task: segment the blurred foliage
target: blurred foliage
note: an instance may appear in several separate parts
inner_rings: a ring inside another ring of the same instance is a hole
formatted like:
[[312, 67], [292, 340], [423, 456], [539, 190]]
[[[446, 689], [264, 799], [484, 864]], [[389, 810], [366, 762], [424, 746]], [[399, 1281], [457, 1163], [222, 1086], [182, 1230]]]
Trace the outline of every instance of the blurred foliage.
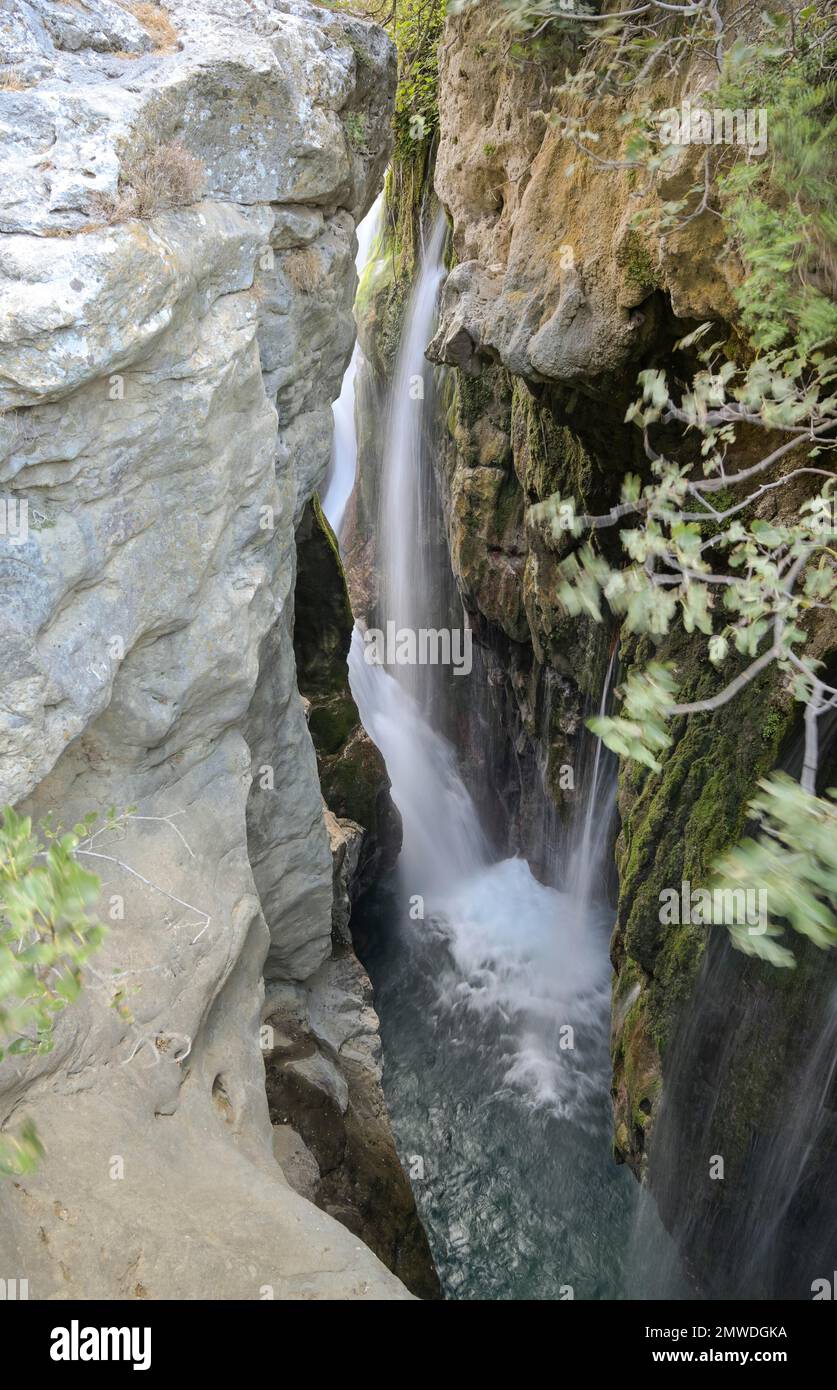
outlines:
[[[19, 815], [7, 806], [0, 821], [0, 1036], [6, 1044], [0, 1047], [0, 1058], [48, 1053], [54, 1046], [52, 1035], [55, 1015], [78, 998], [82, 985], [82, 967], [103, 941], [104, 931], [91, 912], [100, 890], [100, 879], [79, 864], [76, 851], [88, 839], [96, 818], [94, 814], [65, 834], [53, 829], [48, 819], [35, 834], [30, 818]], [[18, 1134], [0, 1133], [0, 1173], [20, 1173], [32, 1167], [42, 1151], [32, 1124], [25, 1122]]]
[[717, 866], [718, 883], [725, 889], [758, 885], [764, 890], [769, 916], [763, 932], [741, 925], [729, 927], [735, 946], [748, 954], [757, 955], [779, 966], [794, 966], [794, 955], [778, 941], [785, 922], [820, 948], [837, 946], [837, 789], [830, 789], [824, 798], [808, 796], [797, 781], [780, 772], [761, 781], [761, 791], [747, 809], [759, 826], [759, 836], [747, 839], [727, 852]]
[[790, 32], [786, 16], [765, 17], [766, 34], [757, 46], [734, 43], [727, 56], [718, 94], [719, 104], [730, 109], [764, 108], [769, 136], [769, 158], [737, 162], [719, 178], [720, 206], [731, 240], [748, 272], [736, 295], [744, 325], [756, 350], [767, 351], [793, 344], [793, 351], [807, 357], [837, 339], [837, 183], [835, 179], [835, 151], [837, 147], [837, 89], [832, 72], [837, 58], [837, 25], [828, 33], [825, 18], [812, 7], [802, 11], [803, 17]]

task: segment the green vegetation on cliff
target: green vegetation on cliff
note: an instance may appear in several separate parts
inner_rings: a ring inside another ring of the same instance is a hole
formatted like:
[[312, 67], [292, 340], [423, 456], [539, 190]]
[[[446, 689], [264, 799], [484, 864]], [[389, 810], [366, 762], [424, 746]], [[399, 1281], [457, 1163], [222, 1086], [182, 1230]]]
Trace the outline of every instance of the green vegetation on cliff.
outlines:
[[732, 109], [764, 109], [771, 157], [766, 160], [738, 160], [719, 176], [719, 198], [730, 237], [749, 273], [736, 292], [743, 325], [757, 351], [766, 352], [789, 345], [805, 358], [837, 339], [837, 188], [834, 177], [834, 150], [837, 143], [837, 91], [833, 72], [837, 61], [837, 34], [827, 35], [826, 17], [810, 6], [802, 12], [805, 18], [788, 28], [788, 15], [776, 14], [766, 19], [767, 31], [760, 44], [729, 53], [718, 94], [720, 105]]
[[[731, 890], [785, 875], [806, 903], [804, 912], [792, 911], [792, 897], [773, 891], [770, 925], [765, 930], [731, 929], [735, 946], [781, 965], [793, 965], [793, 953], [777, 941], [786, 921], [821, 946], [837, 943], [837, 920], [829, 905], [837, 877], [837, 815], [830, 799], [817, 796], [818, 722], [837, 705], [837, 690], [823, 673], [821, 655], [834, 647], [832, 615], [837, 612], [834, 465], [837, 311], [832, 301], [837, 261], [837, 205], [827, 176], [834, 135], [834, 35], [813, 7], [763, 16], [757, 42], [740, 46], [721, 25], [715, 40], [721, 78], [716, 92], [701, 94], [698, 116], [724, 104], [737, 109], [759, 103], [772, 143], [768, 159], [744, 158], [740, 149], [705, 150], [702, 197], [667, 207], [667, 226], [677, 227], [698, 216], [720, 216], [747, 272], [735, 294], [749, 343], [739, 362], [711, 323], [686, 336], [677, 347], [699, 357], [689, 381], [672, 369], [640, 372], [641, 396], [625, 417], [641, 428], [648, 468], [623, 480], [620, 501], [606, 513], [590, 515], [576, 494], [555, 494], [532, 512], [555, 546], [590, 535], [561, 562], [560, 600], [569, 613], [601, 620], [605, 602], [629, 632], [659, 643], [679, 627], [708, 664], [711, 693], [698, 695], [682, 664], [646, 655], [646, 668], [631, 670], [624, 686], [622, 716], [590, 722], [612, 749], [663, 776], [671, 776], [672, 719], [720, 710], [772, 667], [782, 675], [786, 690], [805, 707], [806, 744], [799, 796], [792, 800], [779, 779], [768, 779], [749, 811], [761, 826], [760, 837], [719, 859], [719, 882]], [[645, 135], [628, 158], [652, 178], [662, 162]], [[683, 22], [683, 55], [691, 52], [709, 12], [698, 3], [695, 19]], [[600, 535], [617, 527], [623, 554], [613, 560], [601, 548]], [[788, 821], [800, 816], [811, 832], [804, 849]], [[568, 119], [564, 134], [582, 149], [585, 143]], [[679, 137], [661, 156], [680, 153]], [[668, 43], [661, 32], [645, 46]], [[756, 758], [755, 775], [771, 766]], [[714, 840], [719, 854], [731, 843]], [[711, 670], [730, 674], [717, 682]]]
[[[31, 819], [6, 806], [0, 826], [0, 1038], [11, 1039], [7, 1049], [10, 1057], [52, 1051], [54, 1016], [77, 998], [82, 988], [82, 967], [103, 942], [104, 930], [91, 914], [101, 886], [98, 876], [82, 867], [77, 858], [81, 848], [89, 842], [96, 815], [67, 833], [58, 833], [46, 822], [39, 835], [33, 831]], [[43, 1149], [30, 1122], [24, 1122], [19, 1132], [0, 1134], [0, 1174], [19, 1174], [33, 1168]]]
[[438, 46], [441, 41], [446, 5], [445, 0], [393, 0], [367, 4], [362, 0], [335, 0], [334, 6], [383, 24], [395, 42], [398, 59], [398, 80], [393, 121], [394, 149], [385, 184], [385, 221], [375, 263], [375, 274], [362, 285], [355, 313], [374, 319], [375, 354], [379, 365], [390, 371], [399, 342], [403, 314], [413, 280], [432, 189], [433, 156], [438, 134]]
[[398, 52], [399, 74], [394, 117], [395, 138], [394, 159], [395, 165], [404, 165], [414, 161], [419, 150], [433, 146], [438, 130], [438, 46], [441, 40], [445, 11], [445, 0], [395, 0], [392, 30]]

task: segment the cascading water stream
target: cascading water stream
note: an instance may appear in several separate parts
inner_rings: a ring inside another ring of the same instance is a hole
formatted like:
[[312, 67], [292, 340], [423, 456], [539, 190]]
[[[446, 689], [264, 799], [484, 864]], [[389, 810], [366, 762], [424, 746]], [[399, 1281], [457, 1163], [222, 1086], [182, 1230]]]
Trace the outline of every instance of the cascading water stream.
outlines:
[[[340, 535], [345, 509], [355, 483], [357, 453], [355, 421], [355, 383], [362, 359], [360, 343], [356, 340], [349, 365], [344, 375], [340, 396], [333, 406], [334, 434], [331, 465], [322, 500], [323, 509], [336, 535]], [[382, 192], [357, 228], [358, 249], [355, 264], [359, 277], [366, 268], [379, 228], [383, 203]]]
[[447, 227], [444, 215], [439, 213], [425, 248], [407, 311], [390, 394], [382, 473], [381, 501], [377, 542], [378, 550], [380, 607], [385, 617], [399, 628], [419, 628], [433, 614], [429, 589], [433, 576], [428, 573], [423, 540], [431, 526], [426, 507], [429, 490], [425, 483], [427, 462], [423, 444], [425, 405], [432, 401], [431, 371], [423, 353], [432, 332], [439, 289], [445, 274], [443, 255]]
[[[607, 761], [602, 740], [595, 739], [592, 768], [585, 794], [580, 836], [571, 853], [569, 872], [569, 888], [583, 915], [593, 896], [593, 882], [597, 867], [602, 865], [613, 804], [613, 776], [608, 786], [604, 773]], [[611, 696], [614, 673], [617, 661], [617, 647], [614, 641], [604, 682], [598, 714], [602, 716], [606, 714]]]
[[366, 730], [384, 756], [391, 782], [393, 798], [401, 813], [403, 825], [403, 847], [398, 872], [406, 885], [432, 885], [432, 897], [439, 898], [488, 860], [488, 851], [470, 795], [461, 780], [450, 744], [429, 726], [413, 696], [390, 674], [364, 660], [364, 643], [357, 628], [352, 639], [349, 664], [352, 691]]
[[[402, 856], [392, 882], [373, 894], [355, 928], [370, 944], [363, 956], [373, 978], [386, 1058], [385, 1088], [399, 1151], [415, 1179], [416, 1196], [447, 1297], [537, 1298], [625, 1296], [622, 1272], [636, 1198], [632, 1180], [610, 1162], [608, 911], [590, 900], [612, 795], [597, 748], [580, 820], [569, 893], [539, 883], [521, 857], [494, 862], [451, 744], [431, 725], [428, 671], [368, 664], [362, 634], [356, 628], [349, 659], [351, 685], [364, 725], [385, 758], [404, 829]], [[379, 623], [415, 629], [438, 622], [440, 580], [427, 560], [426, 536], [438, 523], [426, 449], [426, 410], [433, 409], [433, 381], [423, 350], [432, 335], [437, 293], [443, 276], [444, 219], [440, 216], [428, 241], [407, 313], [391, 391], [382, 466], [378, 545]], [[355, 442], [337, 439], [336, 472], [354, 466]], [[433, 667], [433, 681], [452, 676]]]

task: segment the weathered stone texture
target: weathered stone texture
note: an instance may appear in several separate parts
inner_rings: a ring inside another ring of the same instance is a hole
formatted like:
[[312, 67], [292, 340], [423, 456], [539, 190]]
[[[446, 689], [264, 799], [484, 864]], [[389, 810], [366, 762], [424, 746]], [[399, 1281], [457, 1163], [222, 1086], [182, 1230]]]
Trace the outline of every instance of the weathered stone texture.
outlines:
[[[87, 847], [103, 880], [102, 914], [123, 898], [83, 999], [60, 1018], [51, 1055], [5, 1061], [0, 1069], [0, 1124], [33, 1118], [47, 1152], [34, 1174], [0, 1184], [0, 1268], [30, 1279], [30, 1297], [249, 1298], [406, 1297], [406, 1290], [351, 1233], [289, 1188], [273, 1155], [259, 1034], [265, 955], [274, 978], [304, 980], [331, 950], [332, 863], [313, 751], [296, 685], [293, 647], [294, 525], [329, 464], [331, 408], [353, 342], [354, 224], [370, 203], [387, 159], [395, 58], [379, 29], [305, 5], [255, 0], [172, 0], [165, 11], [101, 1], [9, 0], [0, 16], [0, 475], [4, 498], [29, 503], [28, 539], [0, 538], [4, 672], [0, 728], [0, 799], [67, 823], [92, 810], [137, 808], [119, 833], [102, 833]], [[154, 173], [157, 202], [141, 220], [125, 215], [138, 182]], [[125, 991], [128, 1013], [113, 1009], [114, 976]]]

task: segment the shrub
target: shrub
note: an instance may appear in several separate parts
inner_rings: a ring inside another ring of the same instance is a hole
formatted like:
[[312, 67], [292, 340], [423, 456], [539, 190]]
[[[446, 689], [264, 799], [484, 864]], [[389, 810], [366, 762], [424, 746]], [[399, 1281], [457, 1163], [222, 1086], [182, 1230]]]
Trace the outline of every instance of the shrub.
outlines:
[[199, 200], [204, 188], [205, 177], [201, 163], [179, 139], [155, 146], [147, 140], [124, 160], [119, 181], [119, 191], [116, 198], [98, 198], [98, 206], [108, 222], [118, 222], [133, 218], [146, 219], [163, 210], [190, 205]]
[[319, 254], [312, 246], [292, 250], [283, 260], [283, 268], [286, 278], [293, 288], [305, 294], [311, 294], [320, 281], [322, 274], [322, 262]]
[[155, 47], [158, 51], [169, 51], [177, 45], [177, 34], [166, 11], [159, 5], [152, 3], [137, 3], [130, 6], [131, 12], [154, 41]]
[[368, 149], [367, 142], [366, 115], [361, 112], [348, 112], [343, 119], [344, 127], [349, 144], [354, 151], [361, 153], [366, 153]]
[[31, 84], [23, 78], [17, 70], [13, 68], [8, 68], [0, 73], [0, 91], [15, 92], [26, 90]]
[[[104, 928], [90, 915], [101, 886], [97, 875], [81, 867], [75, 854], [80, 844], [88, 837], [94, 816], [76, 826], [70, 834], [53, 831], [48, 820], [37, 835], [30, 820], [7, 806], [0, 822], [0, 1037], [6, 1040], [8, 1056], [51, 1052], [54, 1016], [81, 993], [81, 968], [103, 941]], [[32, 1167], [42, 1151], [33, 1126], [26, 1121], [18, 1134], [0, 1133], [0, 1173], [20, 1173]], [[0, 1061], [5, 1049], [0, 1045]]]

